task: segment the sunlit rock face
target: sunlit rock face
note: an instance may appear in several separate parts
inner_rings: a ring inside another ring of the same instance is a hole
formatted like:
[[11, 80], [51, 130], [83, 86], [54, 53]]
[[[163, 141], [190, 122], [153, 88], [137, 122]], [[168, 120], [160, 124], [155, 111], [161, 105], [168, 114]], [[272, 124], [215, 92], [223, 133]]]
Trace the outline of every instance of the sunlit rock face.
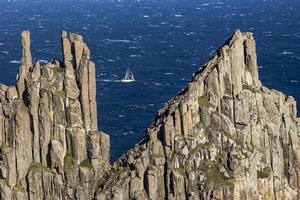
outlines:
[[299, 199], [300, 141], [300, 122], [296, 112], [296, 103], [293, 98], [262, 86], [258, 75], [255, 42], [251, 33], [243, 33], [238, 30], [223, 46], [219, 48], [211, 59], [196, 72], [187, 87], [181, 91], [160, 109], [154, 121], [148, 128], [143, 139], [113, 164], [109, 164], [109, 136], [98, 130], [96, 95], [95, 64], [90, 60], [90, 51], [80, 35], [61, 33], [63, 61], [54, 60], [42, 66], [38, 61], [33, 65], [30, 50], [30, 33], [26, 31], [22, 33], [23, 56], [16, 86], [0, 85], [0, 200], [5, 199], [56, 199], [61, 200], [70, 199], [125, 200], [129, 199], [146, 200], [156, 200], [167, 199], [171, 200], [250, 199]]
[[0, 152], [0, 176], [0, 199], [92, 199], [93, 195], [98, 180], [109, 164], [109, 137], [104, 133], [98, 131], [97, 124], [95, 64], [90, 59], [90, 51], [81, 36], [71, 33], [69, 37], [65, 31], [61, 32], [63, 61], [54, 60], [42, 66], [38, 61], [33, 65], [30, 50], [30, 35], [29, 31], [23, 31], [22, 36], [23, 55], [19, 73], [17, 77], [17, 85], [9, 87], [1, 84], [0, 91], [1, 104], [0, 119], [0, 141], [1, 145]]
[[234, 34], [194, 76], [186, 88], [180, 92], [160, 109], [154, 122], [150, 125], [144, 138], [128, 152], [120, 158], [111, 171], [112, 176], [99, 183], [99, 189], [96, 194], [96, 199], [166, 199], [179, 200], [183, 199], [196, 200], [223, 199], [298, 199], [299, 159], [299, 121], [296, 114], [296, 103], [293, 98], [274, 90], [270, 90], [262, 86], [259, 80], [256, 53], [256, 45], [251, 33], [243, 33], [238, 30]]

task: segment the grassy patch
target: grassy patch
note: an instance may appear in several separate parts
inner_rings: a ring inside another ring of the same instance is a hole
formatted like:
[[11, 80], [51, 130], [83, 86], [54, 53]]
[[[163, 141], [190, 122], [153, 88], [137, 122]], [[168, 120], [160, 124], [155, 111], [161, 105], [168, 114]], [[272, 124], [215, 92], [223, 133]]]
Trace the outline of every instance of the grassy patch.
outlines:
[[95, 190], [96, 193], [101, 190], [104, 191], [113, 187], [114, 186], [120, 186], [125, 184], [126, 182], [120, 178], [121, 174], [125, 173], [126, 171], [126, 169], [122, 168], [117, 167], [119, 166], [113, 166], [110, 171], [105, 174], [98, 182], [96, 187]]
[[270, 167], [266, 167], [262, 170], [257, 170], [257, 177], [263, 179], [268, 178], [269, 177], [271, 172], [271, 168]]
[[254, 153], [254, 145], [252, 139], [250, 141], [250, 146], [246, 143], [247, 150], [251, 152], [252, 153]]
[[248, 90], [252, 92], [253, 93], [259, 92], [258, 91], [258, 90], [252, 86], [245, 84], [244, 83], [242, 87], [244, 90]]
[[160, 158], [165, 156], [162, 154], [152, 154], [152, 157], [155, 158]]
[[76, 164], [76, 159], [70, 154], [72, 153], [67, 153], [64, 158], [64, 168], [65, 170], [69, 170], [73, 168]]
[[201, 171], [202, 172], [206, 172], [209, 167], [209, 163], [205, 161], [202, 161], [198, 167], [193, 166], [191, 169], [191, 171], [197, 172]]
[[209, 149], [212, 145], [212, 142], [210, 141], [202, 144], [196, 145], [198, 146], [190, 150], [190, 156], [195, 154], [195, 153], [199, 152], [203, 150]]
[[47, 94], [51, 92], [51, 90], [43, 88], [41, 88], [40, 91], [40, 93], [47, 93]]
[[224, 95], [222, 99], [225, 100], [232, 100], [234, 99], [230, 96]]
[[204, 129], [203, 134], [204, 137], [209, 138], [209, 131], [206, 129]]
[[175, 170], [182, 176], [186, 175], [185, 174], [185, 169], [183, 168], [179, 168]]
[[25, 192], [25, 189], [20, 180], [19, 180], [15, 186], [14, 186], [13, 190], [17, 192]]
[[2, 143], [0, 146], [0, 150], [3, 150], [9, 148], [9, 147], [6, 143]]
[[65, 91], [63, 90], [56, 90], [55, 92], [54, 90], [54, 95], [62, 97], [66, 96], [65, 95]]
[[88, 169], [91, 170], [93, 169], [93, 167], [90, 160], [88, 159], [83, 160], [80, 164], [80, 167], [83, 167]]
[[234, 186], [232, 182], [231, 183], [230, 178], [226, 177], [224, 174], [224, 172], [220, 172], [220, 167], [221, 163], [217, 162], [215, 162], [210, 166], [205, 175], [207, 179], [207, 183], [213, 183], [217, 189], [223, 186], [230, 186], [228, 187], [233, 188]]
[[28, 109], [23, 103], [19, 108], [20, 111], [24, 113], [27, 113]]
[[203, 106], [208, 107], [211, 105], [207, 97], [205, 96], [200, 96], [202, 97], [198, 97], [198, 101], [199, 105]]
[[29, 170], [36, 172], [42, 172], [46, 171], [51, 172], [50, 168], [41, 164], [41, 163], [36, 162], [32, 162], [30, 166]]
[[56, 73], [63, 73], [64, 71], [64, 69], [60, 67], [56, 66], [52, 68], [53, 72]]

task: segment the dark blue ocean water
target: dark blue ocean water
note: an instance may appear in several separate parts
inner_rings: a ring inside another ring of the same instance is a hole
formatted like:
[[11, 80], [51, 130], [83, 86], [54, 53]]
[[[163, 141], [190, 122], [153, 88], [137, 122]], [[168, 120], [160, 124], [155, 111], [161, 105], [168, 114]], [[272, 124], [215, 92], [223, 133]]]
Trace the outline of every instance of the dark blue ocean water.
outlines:
[[[20, 34], [22, 30], [27, 29], [31, 31], [33, 59], [49, 60], [54, 57], [61, 59], [60, 40], [60, 29], [82, 34], [92, 53], [92, 59], [97, 65], [97, 96], [100, 128], [111, 135], [111, 154], [113, 161], [139, 140], [161, 106], [187, 84], [192, 75], [231, 34], [238, 28], [244, 31], [253, 31], [257, 42], [257, 47], [260, 78], [265, 86], [276, 89], [293, 96], [300, 102], [300, 0], [294, 0], [172, 0], [110, 1], [106, 0], [92, 1], [28, 1], [24, 2], [0, 0], [0, 82], [11, 85], [15, 83], [15, 79], [19, 66], [18, 62], [21, 57], [21, 49]], [[124, 75], [128, 63], [137, 76], [138, 82], [127, 84], [118, 82]]]

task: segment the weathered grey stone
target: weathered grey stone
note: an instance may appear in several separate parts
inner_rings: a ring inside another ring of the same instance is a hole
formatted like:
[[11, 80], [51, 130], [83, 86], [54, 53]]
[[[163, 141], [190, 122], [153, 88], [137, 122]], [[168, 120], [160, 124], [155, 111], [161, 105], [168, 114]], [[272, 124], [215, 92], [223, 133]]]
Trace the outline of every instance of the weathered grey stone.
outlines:
[[29, 199], [33, 199], [40, 200], [44, 199], [44, 192], [42, 188], [40, 187], [43, 183], [42, 182], [42, 171], [36, 170], [30, 170], [28, 173], [27, 179], [29, 184], [28, 192], [29, 196]]
[[175, 128], [173, 124], [173, 116], [169, 116], [164, 123], [164, 128], [163, 133], [164, 141], [163, 141], [165, 146], [167, 146], [172, 147], [173, 145], [174, 138], [175, 132], [174, 128]]
[[97, 117], [97, 110], [96, 93], [96, 74], [95, 65], [94, 63], [90, 61], [89, 63], [88, 70], [89, 78], [88, 76], [89, 82], [88, 86], [89, 88], [89, 98], [91, 121], [91, 130], [98, 130]]
[[[2, 147], [1, 150], [1, 157], [2, 163], [5, 168], [5, 180], [7, 185], [11, 188], [16, 185], [17, 182], [16, 177], [17, 179], [16, 164], [16, 160], [15, 153], [13, 149], [9, 147]], [[6, 193], [5, 191], [4, 193]]]
[[82, 122], [81, 104], [80, 104], [79, 100], [69, 100], [68, 102], [69, 104], [66, 111], [67, 119], [67, 124], [74, 127], [81, 127], [83, 123]]
[[0, 194], [1, 198], [6, 199], [12, 199], [12, 192], [10, 187], [6, 184], [4, 180], [0, 180]]
[[82, 128], [73, 128], [72, 131], [71, 141], [72, 149], [72, 154], [76, 160], [77, 162], [77, 164], [79, 164], [84, 160], [87, 158], [86, 138], [86, 131]]
[[7, 98], [7, 99], [12, 100], [16, 99], [17, 97], [18, 99], [18, 94], [16, 88], [17, 87], [12, 86], [8, 88], [7, 91], [7, 96], [6, 94]]
[[129, 190], [130, 197], [133, 198], [139, 196], [139, 192], [143, 190], [143, 184], [142, 180], [138, 177], [132, 177], [129, 184], [130, 189]]
[[174, 194], [175, 199], [182, 200], [186, 199], [185, 188], [185, 183], [184, 179], [183, 174], [181, 174], [175, 171], [172, 171], [171, 176], [172, 183], [170, 184], [173, 184], [172, 188], [174, 188], [173, 194]]
[[57, 170], [58, 173], [62, 174], [63, 172], [63, 168], [65, 152], [63, 145], [58, 141], [56, 140], [51, 140], [50, 145], [50, 159], [51, 167]]
[[21, 96], [22, 98], [23, 93], [25, 90], [25, 80], [31, 67], [32, 67], [32, 60], [30, 48], [30, 32], [28, 31], [23, 31], [21, 35], [22, 37], [22, 54], [23, 54], [20, 68], [20, 72], [17, 77], [17, 86], [20, 98]]
[[107, 133], [101, 132], [100, 135], [101, 149], [101, 153], [102, 159], [105, 163], [109, 163], [110, 159], [110, 152], [109, 154], [110, 146], [110, 140], [109, 135], [105, 134]]
[[22, 53], [23, 53], [22, 60], [22, 65], [27, 67], [27, 69], [31, 69], [30, 68], [32, 65], [32, 60], [30, 48], [31, 43], [30, 38], [30, 32], [28, 31], [23, 31], [21, 35], [22, 37], [22, 48], [23, 46]]
[[83, 47], [83, 53], [82, 54], [83, 58], [89, 60], [90, 58], [90, 51], [86, 44], [84, 44]]
[[75, 74], [72, 63], [70, 62], [66, 62], [65, 65], [65, 76], [64, 87], [66, 92], [66, 96], [69, 98], [74, 100], [78, 98], [80, 94], [80, 92], [77, 85], [76, 80]]
[[43, 165], [47, 165], [47, 157], [49, 150], [49, 145], [51, 138], [53, 125], [52, 121], [53, 117], [53, 113], [51, 109], [51, 95], [48, 91], [44, 91], [44, 89], [41, 93], [39, 111], [39, 135], [40, 135], [39, 139], [40, 149], [40, 159]]
[[274, 90], [270, 90], [262, 86], [258, 78], [257, 62], [255, 50], [255, 42], [251, 33], [243, 33], [238, 30], [194, 76], [189, 85], [160, 109], [154, 121], [147, 130], [145, 137], [113, 164], [109, 165], [109, 135], [97, 130], [97, 115], [95, 65], [90, 59], [90, 50], [79, 35], [61, 32], [63, 61], [53, 60], [41, 67], [39, 61], [32, 67], [31, 61], [29, 32], [23, 33], [23, 58], [17, 85], [9, 87], [0, 84], [0, 199], [50, 199], [67, 200], [76, 199], [80, 200], [89, 199], [117, 200], [124, 199], [150, 200], [163, 199], [175, 200], [218, 199], [222, 200], [231, 199], [299, 199], [300, 157], [300, 121], [297, 117], [296, 106], [294, 99]]
[[19, 180], [23, 180], [26, 176], [26, 174], [32, 161], [32, 149], [27, 147], [32, 147], [32, 135], [30, 129], [30, 120], [28, 110], [25, 106], [26, 105], [21, 105], [18, 109], [15, 119], [16, 126], [15, 139], [15, 148], [17, 176]]
[[[0, 199], [56, 199], [60, 200], [92, 198], [99, 178], [109, 168], [109, 136], [100, 134], [97, 129], [96, 90], [95, 66], [90, 60], [90, 51], [80, 35], [72, 34], [69, 39], [66, 32], [61, 33], [64, 63], [54, 59], [41, 67], [38, 60], [33, 67], [31, 61], [29, 32], [22, 32], [23, 53], [22, 64], [16, 86], [10, 87], [0, 84], [0, 185]], [[82, 81], [78, 84], [83, 87], [78, 88], [77, 79]], [[83, 68], [79, 68], [79, 63], [84, 63]]]
[[69, 38], [67, 36], [67, 32], [63, 31], [61, 31], [61, 36], [62, 50], [64, 63], [70, 63], [72, 60], [73, 59], [71, 49], [71, 44]]
[[85, 59], [82, 59], [78, 68], [77, 79], [79, 84], [80, 94], [80, 99], [82, 110], [83, 119], [84, 125], [87, 130], [90, 130], [91, 126], [91, 119], [89, 96], [89, 75], [88, 73], [89, 61]]
[[261, 84], [259, 80], [258, 73], [257, 61], [256, 52], [256, 46], [255, 41], [253, 38], [252, 33], [247, 33], [247, 39], [246, 39], [244, 44], [245, 54], [245, 61], [246, 67], [249, 71], [252, 77], [254, 86], [261, 86]]
[[72, 64], [74, 56], [73, 57], [72, 51], [71, 42], [69, 38], [67, 37], [67, 33], [64, 31], [61, 32], [62, 45], [62, 49], [64, 61], [65, 69], [65, 76], [64, 87], [66, 92], [66, 96], [69, 98], [73, 99], [77, 99], [80, 93], [76, 82], [76, 78], [75, 74], [74, 67]]
[[90, 160], [95, 159], [100, 159], [100, 133], [96, 131], [90, 131], [88, 135], [87, 136], [87, 148], [88, 156]]
[[77, 70], [80, 64], [80, 63], [82, 56], [83, 52], [84, 44], [82, 40], [82, 37], [76, 34], [72, 33], [70, 35], [70, 39], [72, 43], [72, 46], [74, 54], [75, 62], [76, 66], [76, 70]]
[[153, 200], [157, 199], [157, 189], [158, 185], [156, 171], [154, 170], [148, 170], [146, 176], [146, 184], [145, 188], [147, 192], [150, 199]]
[[26, 82], [28, 95], [27, 97], [29, 102], [29, 109], [30, 115], [32, 119], [32, 125], [31, 130], [33, 134], [33, 157], [34, 161], [39, 162], [40, 162], [40, 148], [39, 137], [40, 139], [39, 130], [39, 107], [40, 93], [40, 89], [41, 85], [39, 81], [41, 74], [40, 64], [38, 60], [33, 67], [32, 72], [31, 72], [29, 77]]

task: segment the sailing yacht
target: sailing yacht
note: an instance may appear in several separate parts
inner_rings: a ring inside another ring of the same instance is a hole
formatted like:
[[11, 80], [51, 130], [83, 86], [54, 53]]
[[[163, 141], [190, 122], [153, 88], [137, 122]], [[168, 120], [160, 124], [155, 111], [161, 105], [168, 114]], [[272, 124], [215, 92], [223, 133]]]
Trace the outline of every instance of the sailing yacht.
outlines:
[[128, 68], [127, 69], [125, 76], [121, 81], [124, 82], [132, 82], [136, 80], [134, 75], [132, 71]]

